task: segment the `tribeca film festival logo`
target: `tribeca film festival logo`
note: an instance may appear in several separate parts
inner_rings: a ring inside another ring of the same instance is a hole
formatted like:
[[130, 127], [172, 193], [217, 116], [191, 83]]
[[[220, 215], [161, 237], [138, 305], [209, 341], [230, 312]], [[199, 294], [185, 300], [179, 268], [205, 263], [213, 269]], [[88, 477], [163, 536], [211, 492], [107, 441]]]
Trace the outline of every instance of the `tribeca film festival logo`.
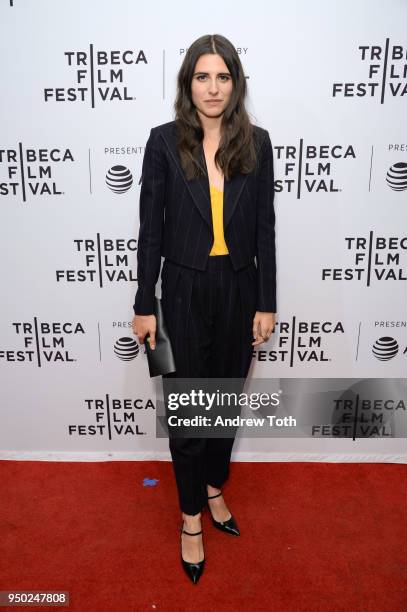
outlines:
[[85, 334], [84, 326], [79, 322], [53, 322], [41, 321], [35, 316], [32, 322], [25, 321], [15, 322], [12, 323], [15, 333], [19, 342], [19, 348], [10, 348], [0, 349], [0, 360], [8, 362], [23, 362], [36, 363], [38, 367], [51, 363], [71, 363], [77, 361], [68, 347], [74, 338], [79, 335], [83, 337]]
[[88, 51], [67, 51], [63, 52], [65, 64], [73, 75], [74, 82], [71, 86], [61, 87], [44, 87], [44, 102], [88, 102], [93, 109], [98, 102], [123, 101], [132, 101], [137, 98], [129, 92], [129, 87], [125, 83], [125, 71], [133, 73], [138, 64], [147, 65], [147, 60], [143, 50], [136, 51], [132, 50], [121, 51], [117, 50], [96, 50], [91, 43]]
[[331, 362], [332, 360], [326, 353], [324, 346], [324, 341], [327, 341], [337, 334], [345, 334], [342, 322], [338, 321], [334, 322], [328, 321], [297, 321], [297, 317], [293, 316], [291, 322], [287, 321], [277, 321], [273, 336], [277, 332], [274, 342], [277, 346], [269, 351], [261, 349], [253, 349], [253, 357], [259, 362], [264, 362], [268, 361], [284, 363], [292, 367], [298, 363], [313, 362]]
[[274, 184], [276, 192], [296, 193], [297, 200], [301, 197], [302, 191], [309, 193], [334, 193], [342, 191], [335, 183], [333, 172], [338, 161], [342, 159], [356, 159], [356, 154], [352, 145], [323, 145], [305, 144], [301, 137], [298, 145], [274, 145], [273, 149], [276, 153], [276, 158], [283, 161], [284, 179], [276, 180]]
[[380, 103], [383, 104], [387, 94], [393, 97], [404, 97], [407, 93], [407, 49], [400, 45], [390, 45], [390, 39], [386, 38], [384, 47], [379, 45], [362, 45], [358, 46], [358, 54], [360, 59], [366, 67], [366, 76], [367, 78], [365, 82], [334, 82], [332, 89], [332, 97], [363, 97], [380, 98]]
[[406, 401], [400, 397], [368, 397], [373, 395], [369, 392], [367, 397], [363, 397], [364, 388], [368, 389], [369, 381], [360, 384], [362, 393], [355, 393], [349, 390], [340, 398], [332, 400], [332, 422], [313, 424], [311, 428], [311, 437], [328, 437], [351, 438], [355, 441], [358, 438], [395, 437], [395, 416], [406, 416]]
[[322, 281], [331, 280], [335, 281], [350, 280], [364, 281], [368, 287], [373, 281], [407, 281], [407, 270], [401, 263], [401, 257], [406, 255], [407, 243], [407, 237], [393, 237], [374, 236], [374, 232], [370, 230], [368, 238], [361, 236], [345, 237], [346, 248], [353, 257], [354, 267], [338, 268], [322, 268]]
[[130, 260], [132, 255], [137, 249], [138, 239], [102, 238], [101, 234], [97, 233], [95, 238], [82, 238], [73, 240], [74, 250], [81, 258], [82, 264], [80, 268], [56, 269], [56, 282], [78, 283], [98, 283], [101, 288], [107, 283], [137, 281], [134, 275], [133, 264]]
[[89, 399], [89, 398], [83, 400], [84, 406], [87, 411], [92, 414], [94, 424], [82, 424], [77, 423], [68, 425], [68, 432], [69, 436], [78, 437], [106, 437], [111, 440], [115, 437], [135, 436], [147, 434], [136, 421], [139, 414], [155, 411], [155, 406], [151, 398], [121, 399], [112, 397], [107, 393], [104, 399], [98, 398]]
[[[63, 164], [77, 162], [70, 148], [25, 148], [20, 141], [17, 148], [0, 148], [0, 195], [21, 197], [24, 203], [29, 197], [48, 196], [59, 196], [65, 194], [54, 175]], [[118, 195], [128, 192], [133, 185], [133, 176], [129, 168], [121, 164], [114, 163], [105, 173], [105, 183], [108, 189]], [[105, 147], [104, 151], [105, 155], [140, 155], [145, 147], [139, 146], [124, 146], [122, 147]], [[88, 153], [89, 179], [89, 190], [92, 195], [92, 174], [91, 149]]]
[[27, 196], [58, 195], [63, 195], [65, 191], [61, 191], [54, 177], [54, 170], [64, 164], [75, 162], [73, 155], [69, 148], [63, 149], [55, 148], [51, 149], [43, 148], [25, 148], [20, 141], [17, 148], [8, 148], [0, 149], [0, 195], [10, 195], [22, 197], [23, 202], [27, 201]]

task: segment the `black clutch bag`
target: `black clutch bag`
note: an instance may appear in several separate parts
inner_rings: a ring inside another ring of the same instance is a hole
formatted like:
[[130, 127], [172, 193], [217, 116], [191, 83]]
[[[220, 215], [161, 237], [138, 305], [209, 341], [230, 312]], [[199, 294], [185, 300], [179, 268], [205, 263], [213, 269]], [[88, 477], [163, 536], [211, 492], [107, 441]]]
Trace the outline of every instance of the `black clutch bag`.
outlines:
[[145, 344], [149, 369], [150, 377], [153, 377], [174, 372], [176, 371], [175, 363], [171, 345], [164, 319], [163, 314], [161, 299], [155, 296], [156, 335], [156, 346], [154, 350], [151, 349], [149, 343], [149, 334], [146, 335], [145, 340]]

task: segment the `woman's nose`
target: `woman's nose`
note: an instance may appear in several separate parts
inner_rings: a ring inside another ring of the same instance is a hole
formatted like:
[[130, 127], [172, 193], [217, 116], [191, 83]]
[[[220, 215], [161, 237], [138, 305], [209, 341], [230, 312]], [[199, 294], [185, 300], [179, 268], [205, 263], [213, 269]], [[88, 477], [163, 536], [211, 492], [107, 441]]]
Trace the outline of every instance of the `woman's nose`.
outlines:
[[212, 81], [210, 83], [209, 93], [213, 94], [217, 94], [218, 90], [218, 85], [216, 81], [216, 80]]

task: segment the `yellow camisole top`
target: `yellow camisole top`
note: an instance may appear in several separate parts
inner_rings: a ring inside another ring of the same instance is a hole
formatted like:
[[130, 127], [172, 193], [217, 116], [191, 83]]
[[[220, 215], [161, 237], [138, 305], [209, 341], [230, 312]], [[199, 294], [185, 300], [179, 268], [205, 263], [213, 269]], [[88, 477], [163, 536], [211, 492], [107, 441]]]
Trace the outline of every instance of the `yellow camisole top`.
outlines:
[[224, 237], [223, 224], [223, 200], [224, 192], [211, 185], [210, 186], [211, 205], [214, 236], [214, 242], [211, 250], [209, 254], [210, 256], [217, 255], [223, 255], [229, 253]]

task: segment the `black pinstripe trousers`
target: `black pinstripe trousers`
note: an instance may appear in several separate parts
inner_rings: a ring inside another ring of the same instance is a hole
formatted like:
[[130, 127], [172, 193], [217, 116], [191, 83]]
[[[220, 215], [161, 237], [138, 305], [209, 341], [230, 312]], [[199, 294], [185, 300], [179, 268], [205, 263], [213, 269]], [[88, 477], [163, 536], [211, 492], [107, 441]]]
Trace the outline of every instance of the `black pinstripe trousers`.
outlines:
[[[172, 346], [177, 372], [162, 376], [165, 396], [165, 379], [170, 377], [193, 378], [246, 378], [251, 364], [253, 349], [252, 327], [256, 308], [257, 286], [257, 269], [254, 262], [240, 270], [234, 272], [229, 255], [209, 256], [206, 269], [202, 271], [186, 267], [165, 259], [161, 276], [161, 295], [163, 312]], [[206, 484], [220, 489], [229, 476], [229, 467], [234, 438], [186, 438], [169, 436], [169, 443], [181, 511], [193, 515], [201, 511], [206, 504], [207, 494]]]

